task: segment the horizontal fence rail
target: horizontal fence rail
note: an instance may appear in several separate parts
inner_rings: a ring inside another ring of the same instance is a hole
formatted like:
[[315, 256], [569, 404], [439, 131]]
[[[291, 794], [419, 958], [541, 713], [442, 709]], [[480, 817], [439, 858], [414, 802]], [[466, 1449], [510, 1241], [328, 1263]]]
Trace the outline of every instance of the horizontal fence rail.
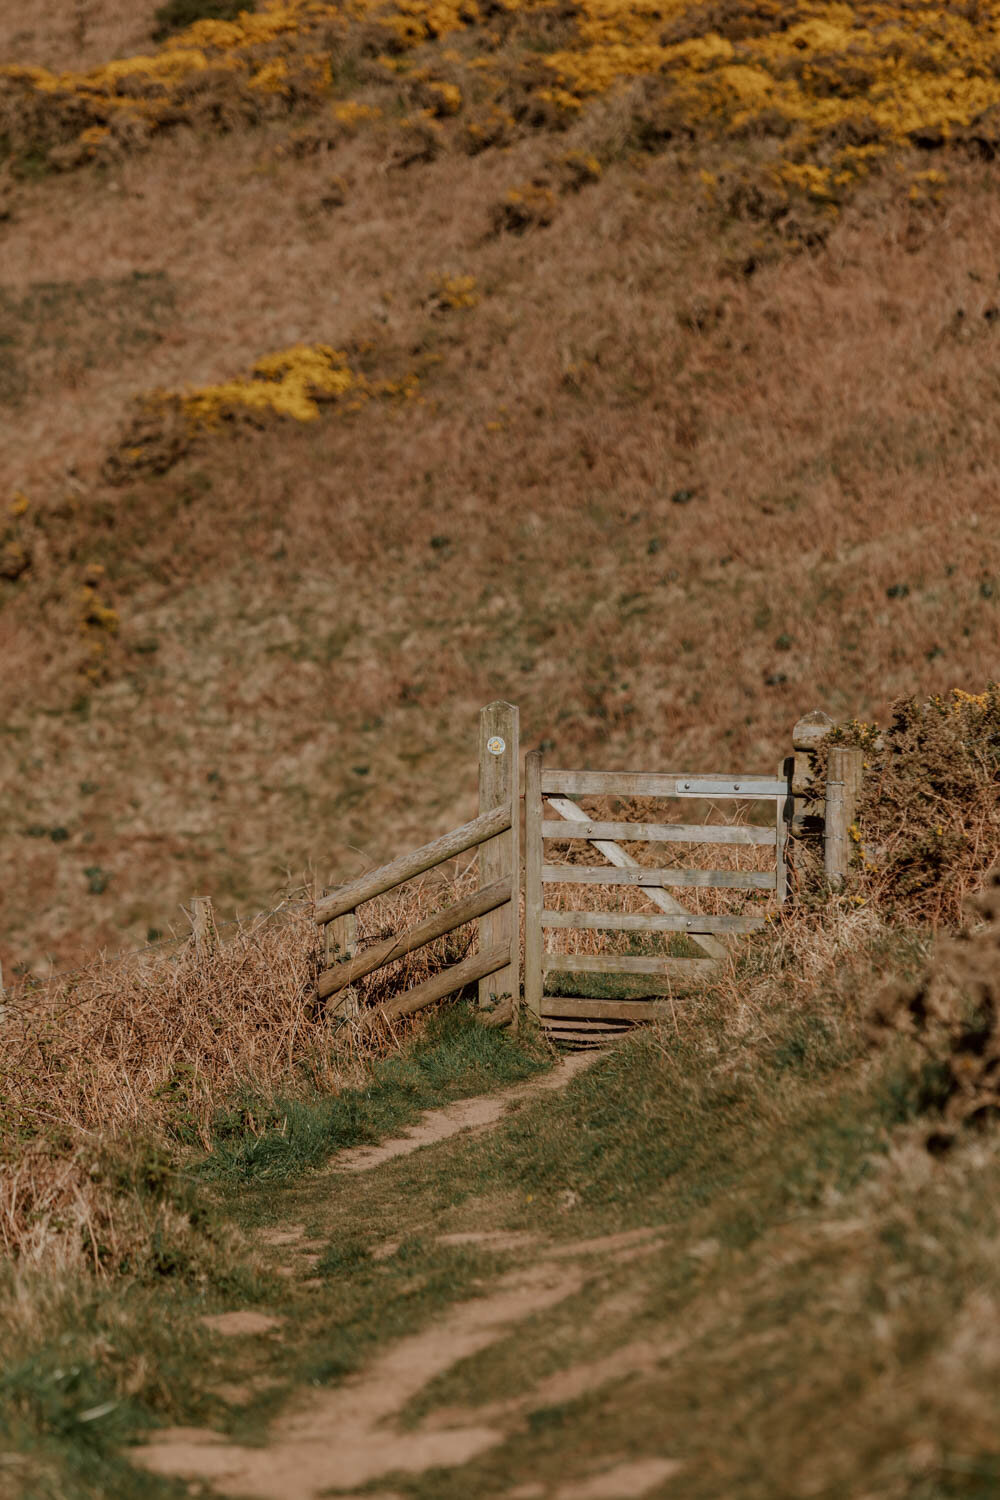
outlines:
[[404, 933], [386, 939], [321, 973], [317, 985], [318, 998], [325, 999], [378, 969], [453, 931], [468, 922], [511, 902], [510, 880], [498, 882], [474, 892], [442, 911], [434, 914]]
[[512, 813], [510, 805], [495, 808], [416, 850], [404, 855], [340, 888], [315, 904], [315, 919], [318, 925], [323, 926], [368, 901], [511, 828]]
[[583, 884], [603, 886], [714, 888], [775, 890], [777, 874], [773, 871], [728, 871], [642, 867], [618, 869], [583, 866], [542, 864], [542, 883]]
[[639, 842], [682, 842], [700, 844], [761, 845], [776, 845], [776, 828], [735, 825], [701, 824], [652, 824], [590, 821], [569, 824], [552, 820], [543, 820], [541, 826], [542, 839], [582, 839], [590, 841], [605, 840]]
[[628, 932], [671, 933], [745, 933], [759, 930], [765, 926], [765, 918], [728, 915], [672, 914], [656, 915], [641, 913], [582, 912], [578, 911], [543, 909], [541, 913], [541, 927], [546, 928], [584, 930], [607, 930]]
[[703, 978], [706, 960], [608, 954], [567, 954], [545, 953], [542, 959], [542, 972], [654, 975], [681, 978]]
[[653, 773], [578, 771], [544, 768], [541, 777], [541, 794], [560, 793], [575, 795], [615, 795], [621, 797], [723, 797], [750, 800], [790, 795], [789, 780], [762, 776], [735, 777], [719, 774]]

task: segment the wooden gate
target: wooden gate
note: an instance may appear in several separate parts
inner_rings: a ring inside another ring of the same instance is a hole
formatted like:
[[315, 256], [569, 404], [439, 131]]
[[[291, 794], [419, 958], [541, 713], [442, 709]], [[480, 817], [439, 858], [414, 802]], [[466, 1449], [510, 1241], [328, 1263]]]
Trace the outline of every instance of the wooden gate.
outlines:
[[[742, 892], [757, 903], [760, 892], [772, 907], [783, 902], [786, 892], [785, 848], [792, 811], [790, 779], [755, 775], [709, 776], [546, 769], [537, 750], [525, 758], [525, 1004], [553, 1035], [570, 1042], [586, 1041], [628, 1023], [668, 1014], [672, 994], [701, 986], [727, 952], [726, 938], [763, 928], [768, 914], [758, 909], [707, 913], [687, 908], [671, 891], [681, 889]], [[579, 806], [574, 797], [677, 799], [711, 804], [771, 802], [774, 812], [771, 824], [598, 821]], [[621, 847], [622, 843], [664, 846], [680, 843], [703, 850], [721, 846], [769, 851], [766, 868], [714, 869], [688, 864], [648, 866]], [[633, 934], [631, 942], [647, 945], [657, 935], [681, 935], [698, 956], [615, 952], [548, 952], [544, 935], [553, 928], [581, 932]], [[634, 994], [628, 997], [544, 994], [547, 975], [558, 974], [648, 976], [667, 982], [666, 998]], [[585, 911], [545, 905], [546, 886], [616, 887], [638, 892], [658, 911]], [[583, 841], [608, 861], [608, 866], [545, 861], [545, 842]]]
[[[479, 718], [479, 816], [435, 840], [316, 899], [314, 913], [316, 924], [326, 930], [326, 965], [319, 974], [315, 996], [332, 1012], [344, 1008], [357, 980], [474, 920], [479, 920], [479, 951], [397, 996], [378, 1012], [387, 1019], [399, 1019], [478, 982], [480, 1007], [493, 1025], [515, 1020], [519, 985], [518, 917], [519, 873], [519, 716], [517, 707], [499, 700], [482, 709]], [[408, 930], [373, 943], [359, 952], [357, 946], [357, 910], [362, 904], [454, 859], [472, 848], [478, 849], [480, 888]], [[365, 1023], [376, 1013], [367, 1012]]]

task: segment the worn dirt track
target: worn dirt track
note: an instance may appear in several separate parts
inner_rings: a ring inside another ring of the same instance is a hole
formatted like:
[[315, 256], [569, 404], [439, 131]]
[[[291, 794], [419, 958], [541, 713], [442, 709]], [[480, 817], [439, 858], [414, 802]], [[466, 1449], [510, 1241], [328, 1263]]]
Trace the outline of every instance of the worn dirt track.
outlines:
[[[400, 1340], [378, 1354], [364, 1371], [331, 1389], [303, 1391], [274, 1424], [266, 1447], [243, 1445], [207, 1429], [177, 1428], [164, 1431], [131, 1455], [136, 1464], [158, 1474], [207, 1483], [220, 1494], [272, 1500], [315, 1500], [331, 1491], [343, 1495], [391, 1475], [460, 1466], [496, 1447], [533, 1409], [571, 1399], [669, 1358], [679, 1344], [644, 1341], [534, 1383], [526, 1371], [524, 1396], [488, 1405], [436, 1410], [415, 1425], [400, 1426], [399, 1416], [430, 1382], [511, 1333], [522, 1322], [579, 1293], [587, 1283], [592, 1258], [610, 1252], [628, 1257], [658, 1248], [656, 1233], [641, 1230], [550, 1246], [525, 1233], [471, 1231], [440, 1235], [440, 1243], [485, 1245], [498, 1250], [531, 1250], [531, 1263], [506, 1273], [487, 1294], [456, 1303], [429, 1328]], [[482, 1130], [498, 1122], [512, 1102], [562, 1087], [595, 1059], [595, 1053], [568, 1056], [541, 1079], [428, 1113], [408, 1134], [373, 1147], [341, 1153], [333, 1170], [353, 1172], [372, 1169], [466, 1130]], [[536, 1484], [520, 1485], [509, 1500], [626, 1500], [648, 1494], [681, 1468], [670, 1458], [623, 1458], [580, 1481], [563, 1483], [554, 1490]], [[219, 1334], [277, 1333], [280, 1321], [247, 1309], [206, 1319]], [[303, 1229], [291, 1225], [269, 1229], [262, 1238], [274, 1248], [303, 1248]], [[376, 1258], [395, 1247], [375, 1247]], [[375, 1500], [394, 1500], [385, 1489]]]
[[464, 1099], [446, 1107], [428, 1112], [405, 1134], [373, 1146], [363, 1146], [340, 1152], [331, 1164], [334, 1171], [360, 1171], [372, 1169], [398, 1157], [407, 1155], [425, 1146], [433, 1145], [465, 1130], [483, 1129], [498, 1122], [511, 1103], [545, 1092], [562, 1088], [578, 1073], [591, 1064], [598, 1054], [594, 1052], [581, 1052], [563, 1057], [553, 1069], [538, 1079], [515, 1085], [498, 1093]]

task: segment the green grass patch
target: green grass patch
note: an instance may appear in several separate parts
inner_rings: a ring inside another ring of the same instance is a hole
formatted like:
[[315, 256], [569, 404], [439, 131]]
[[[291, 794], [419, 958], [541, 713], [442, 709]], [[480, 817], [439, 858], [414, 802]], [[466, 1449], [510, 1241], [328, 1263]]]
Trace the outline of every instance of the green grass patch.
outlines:
[[[215, 1120], [215, 1148], [202, 1170], [212, 1178], [242, 1183], [266, 1179], [282, 1179], [320, 1163], [344, 1147], [374, 1143], [412, 1123], [426, 1109], [528, 1079], [546, 1068], [551, 1059], [537, 1040], [517, 1040], [502, 1030], [481, 1026], [470, 1007], [456, 1006], [439, 1012], [413, 1047], [375, 1063], [364, 1086], [330, 1096], [283, 1099], [261, 1107], [260, 1101], [249, 1101]], [[268, 1122], [260, 1135], [248, 1134], [247, 1121], [250, 1116]]]

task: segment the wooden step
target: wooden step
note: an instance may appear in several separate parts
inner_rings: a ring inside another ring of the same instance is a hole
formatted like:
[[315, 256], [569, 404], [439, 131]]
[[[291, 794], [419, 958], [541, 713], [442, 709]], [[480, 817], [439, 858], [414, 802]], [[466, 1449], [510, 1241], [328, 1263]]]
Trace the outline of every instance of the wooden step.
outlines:
[[555, 1018], [584, 1019], [590, 1021], [616, 1021], [645, 1022], [662, 1019], [670, 1019], [673, 1013], [669, 1003], [661, 1000], [645, 999], [623, 1000], [611, 998], [597, 998], [544, 996], [542, 1000], [541, 1016], [544, 1024]]

